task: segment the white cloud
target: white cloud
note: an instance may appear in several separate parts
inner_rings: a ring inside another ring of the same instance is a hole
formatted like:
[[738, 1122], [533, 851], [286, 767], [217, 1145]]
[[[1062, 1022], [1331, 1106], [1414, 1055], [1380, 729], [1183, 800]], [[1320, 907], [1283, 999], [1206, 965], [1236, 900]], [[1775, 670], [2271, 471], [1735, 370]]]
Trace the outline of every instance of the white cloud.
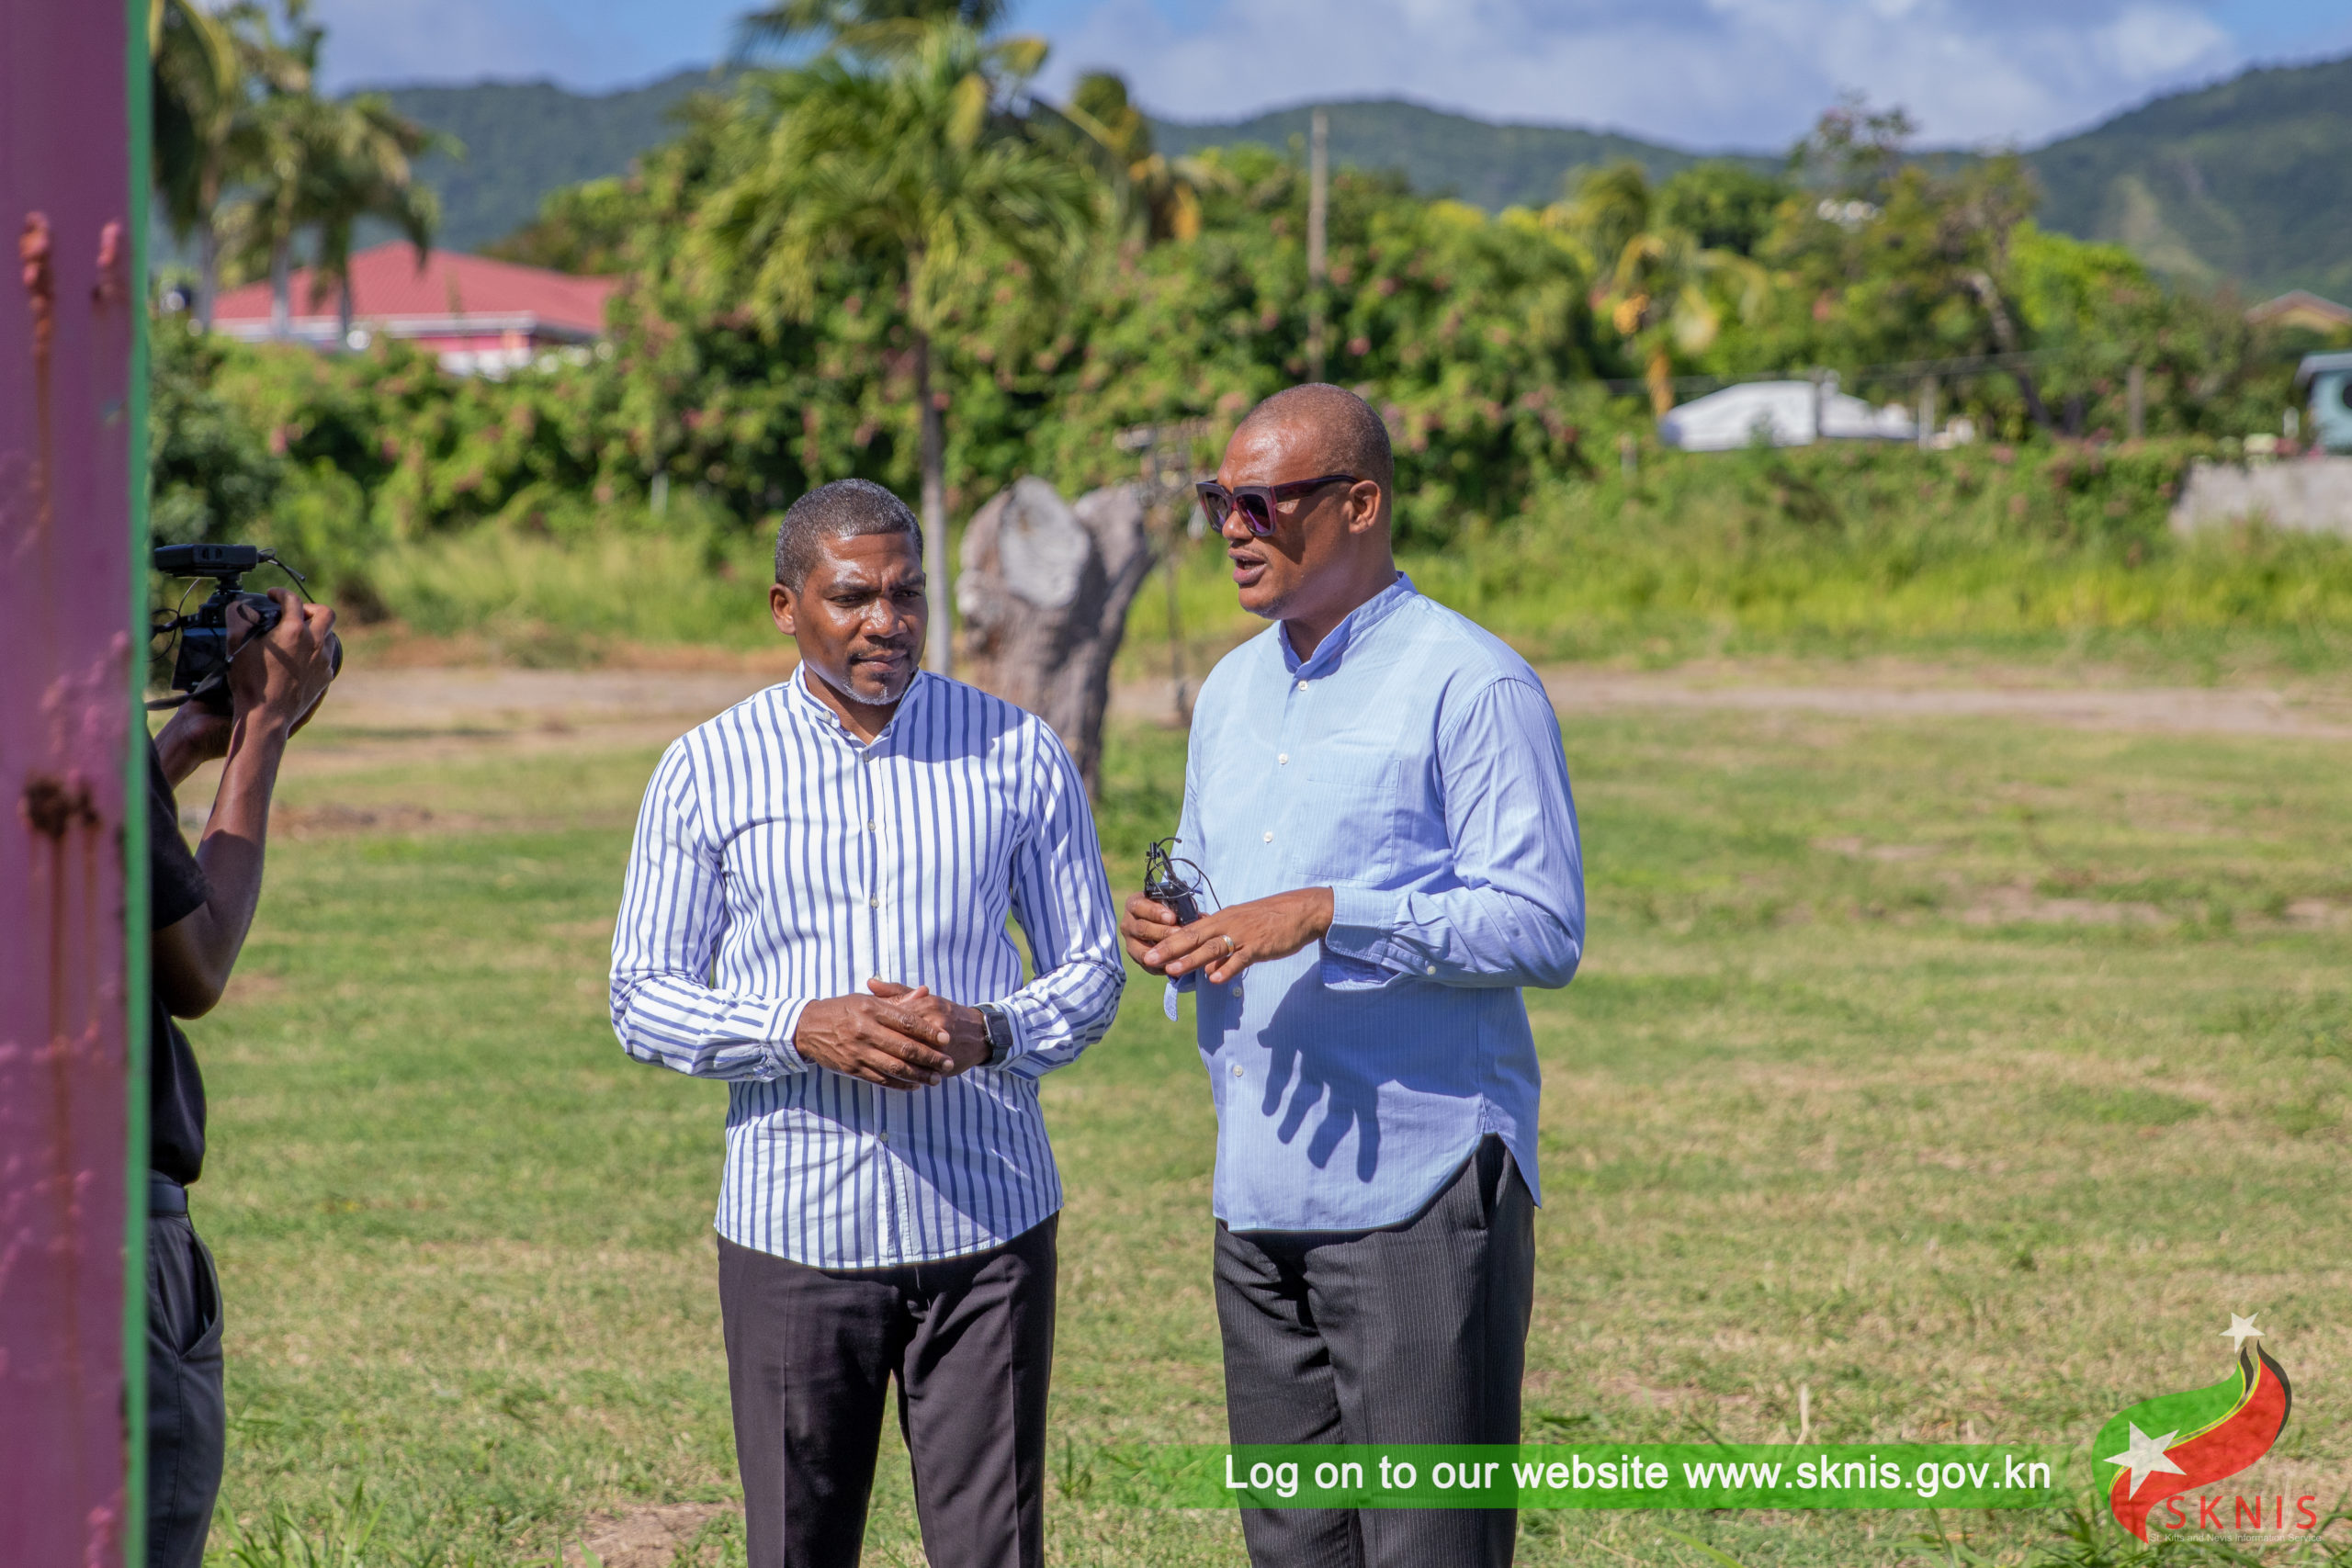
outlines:
[[1803, 133], [1817, 112], [1848, 89], [1909, 109], [1932, 142], [2035, 142], [2165, 88], [2219, 74], [2240, 62], [2230, 34], [2182, 0], [1653, 0], [1638, 6], [1602, 0], [1211, 0], [1179, 24], [1151, 0], [1102, 0], [1057, 32], [1052, 82], [1091, 67], [1122, 70], [1148, 107], [1178, 118], [1224, 118], [1308, 99], [1396, 95], [1494, 118], [1609, 126], [1689, 146], [1781, 147]]

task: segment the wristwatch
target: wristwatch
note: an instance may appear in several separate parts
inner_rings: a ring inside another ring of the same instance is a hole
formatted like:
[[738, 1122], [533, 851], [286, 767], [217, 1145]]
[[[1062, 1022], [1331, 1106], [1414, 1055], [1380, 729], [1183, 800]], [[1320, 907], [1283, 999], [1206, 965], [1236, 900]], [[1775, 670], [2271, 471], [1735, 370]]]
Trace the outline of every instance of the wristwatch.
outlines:
[[1015, 1043], [1015, 1032], [1012, 1019], [1001, 1007], [994, 1003], [983, 1003], [976, 1009], [982, 1016], [990, 1052], [983, 1065], [994, 1066], [1001, 1065], [1009, 1055]]

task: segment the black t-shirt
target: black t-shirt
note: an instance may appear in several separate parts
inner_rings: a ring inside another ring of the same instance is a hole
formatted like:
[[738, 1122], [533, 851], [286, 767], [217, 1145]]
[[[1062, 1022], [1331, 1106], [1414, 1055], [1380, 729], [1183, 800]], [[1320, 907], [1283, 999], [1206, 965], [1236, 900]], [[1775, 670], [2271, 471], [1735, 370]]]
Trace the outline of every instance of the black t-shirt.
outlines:
[[[184, 1184], [194, 1183], [200, 1174], [205, 1146], [205, 1099], [201, 1077], [189, 1043], [165, 1008], [151, 965], [151, 1168]], [[149, 817], [151, 882], [151, 929], [159, 931], [183, 919], [208, 902], [210, 891], [203, 872], [181, 834], [175, 798], [151, 740]]]

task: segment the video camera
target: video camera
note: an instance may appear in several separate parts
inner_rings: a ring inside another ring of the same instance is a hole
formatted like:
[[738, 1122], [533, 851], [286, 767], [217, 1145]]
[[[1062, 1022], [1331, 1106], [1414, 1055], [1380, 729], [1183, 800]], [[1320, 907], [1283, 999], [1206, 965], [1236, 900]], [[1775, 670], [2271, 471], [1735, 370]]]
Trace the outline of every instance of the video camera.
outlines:
[[[153, 553], [153, 570], [170, 576], [213, 579], [215, 591], [192, 615], [175, 613], [156, 619], [153, 636], [179, 635], [170, 686], [180, 695], [150, 703], [150, 708], [168, 708], [190, 702], [224, 716], [232, 709], [227, 678], [232, 660], [251, 640], [266, 635], [283, 618], [279, 604], [267, 595], [242, 590], [241, 577], [266, 565], [278, 568], [300, 588], [307, 588], [305, 579], [266, 547], [202, 543], [155, 547]], [[339, 675], [342, 662], [341, 639], [329, 633], [330, 670]], [[232, 607], [243, 604], [254, 618], [241, 633], [229, 618]]]

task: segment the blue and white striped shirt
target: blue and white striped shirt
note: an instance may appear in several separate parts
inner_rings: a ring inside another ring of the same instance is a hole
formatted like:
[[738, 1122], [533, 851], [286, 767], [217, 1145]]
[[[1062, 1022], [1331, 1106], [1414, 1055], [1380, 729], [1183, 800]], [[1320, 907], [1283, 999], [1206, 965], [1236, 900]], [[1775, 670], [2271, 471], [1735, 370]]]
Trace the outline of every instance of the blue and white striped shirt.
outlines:
[[[1057, 737], [1035, 716], [965, 684], [922, 672], [877, 739], [862, 744], [805, 685], [805, 671], [694, 728], [666, 750], [645, 795], [615, 935], [610, 1005], [616, 1032], [630, 1056], [731, 1084], [717, 1229], [736, 1244], [825, 1269], [874, 1268], [959, 1256], [1008, 1242], [1058, 1210], [1062, 1191], [1036, 1098], [1039, 1077], [1073, 1060], [1110, 1027], [1125, 983], [1110, 893], [1082, 783]], [[813, 1000], [865, 993], [870, 976], [924, 986], [957, 1003], [1001, 1002], [1018, 1037], [1007, 1059], [917, 1091], [888, 1089], [811, 1065], [791, 1044], [801, 1011]], [[1027, 985], [1007, 916], [1025, 933], [1037, 974]]]

